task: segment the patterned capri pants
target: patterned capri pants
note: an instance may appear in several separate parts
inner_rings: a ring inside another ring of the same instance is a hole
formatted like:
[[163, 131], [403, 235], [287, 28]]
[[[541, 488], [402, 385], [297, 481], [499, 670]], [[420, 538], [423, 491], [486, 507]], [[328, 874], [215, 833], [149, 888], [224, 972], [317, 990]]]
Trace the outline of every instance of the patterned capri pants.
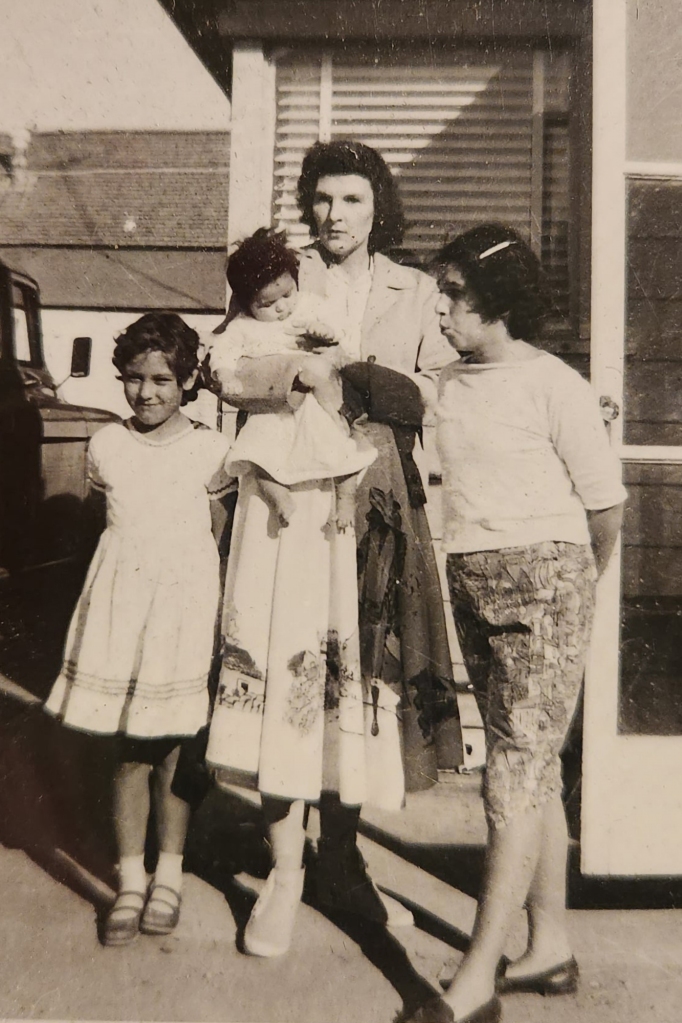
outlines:
[[512, 818], [551, 800], [562, 787], [560, 754], [571, 724], [581, 687], [594, 612], [596, 569], [591, 547], [562, 542], [545, 542], [535, 545], [482, 552], [447, 554], [447, 577], [459, 644], [485, 727], [486, 743], [486, 767], [483, 794], [488, 825], [494, 828], [505, 826]]

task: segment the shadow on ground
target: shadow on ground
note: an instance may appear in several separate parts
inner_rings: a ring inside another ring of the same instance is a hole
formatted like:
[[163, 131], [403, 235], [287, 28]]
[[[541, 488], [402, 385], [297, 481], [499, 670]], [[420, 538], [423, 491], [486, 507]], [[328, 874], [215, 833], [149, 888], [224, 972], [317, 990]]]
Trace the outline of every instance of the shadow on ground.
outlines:
[[[237, 879], [242, 872], [265, 879], [270, 869], [270, 853], [260, 812], [254, 804], [224, 790], [213, 787], [196, 813], [186, 852], [186, 868], [223, 893], [238, 927], [237, 944], [242, 947], [243, 932], [254, 902], [254, 894]], [[346, 913], [331, 911], [317, 901], [315, 886], [315, 853], [309, 842], [305, 850], [306, 874], [304, 901], [322, 914], [359, 946], [366, 958], [381, 972], [402, 998], [406, 1011], [414, 1008], [433, 995], [435, 991], [415, 970], [402, 944], [385, 927]], [[454, 929], [445, 927], [428, 913], [417, 914], [417, 923], [457, 948], [463, 948], [467, 937], [460, 934], [460, 941], [453, 941]]]
[[[62, 727], [43, 712], [41, 705], [58, 670], [65, 632], [81, 585], [83, 568], [70, 568], [48, 587], [38, 573], [0, 594], [0, 671], [32, 695], [36, 703], [23, 702], [0, 690], [0, 843], [26, 852], [42, 869], [91, 903], [100, 916], [110, 903], [115, 853], [111, 823], [111, 785], [115, 763], [113, 742]], [[252, 803], [213, 787], [196, 809], [187, 845], [186, 867], [224, 895], [241, 936], [254, 902], [254, 892], [239, 880], [242, 873], [265, 879], [270, 866], [270, 854], [260, 812]], [[401, 943], [385, 928], [346, 914], [329, 912], [317, 903], [312, 868], [307, 877], [304, 899], [350, 938], [400, 995], [408, 1011], [434, 993], [432, 987], [417, 973]], [[485, 849], [479, 845], [436, 845], [403, 838], [363, 821], [360, 828], [367, 837], [474, 899], [479, 893]], [[573, 847], [570, 875], [570, 903], [573, 908], [682, 908], [682, 878], [630, 879], [586, 878], [579, 874], [578, 849]], [[417, 926], [459, 951], [466, 951], [468, 936], [428, 913], [413, 906]], [[579, 806], [579, 756], [575, 751], [569, 769], [569, 808]], [[314, 869], [314, 850], [307, 848], [307, 860]], [[150, 864], [154, 853], [150, 842]]]
[[24, 849], [41, 867], [91, 901], [99, 911], [106, 902], [106, 884], [111, 882], [113, 851], [110, 817], [113, 746], [94, 737], [62, 728], [42, 710], [41, 704], [59, 670], [65, 634], [87, 567], [86, 561], [57, 565], [22, 574], [15, 581], [3, 580], [0, 596], [0, 673], [26, 694], [24, 699], [14, 698], [7, 683], [0, 689], [0, 840], [5, 846]]

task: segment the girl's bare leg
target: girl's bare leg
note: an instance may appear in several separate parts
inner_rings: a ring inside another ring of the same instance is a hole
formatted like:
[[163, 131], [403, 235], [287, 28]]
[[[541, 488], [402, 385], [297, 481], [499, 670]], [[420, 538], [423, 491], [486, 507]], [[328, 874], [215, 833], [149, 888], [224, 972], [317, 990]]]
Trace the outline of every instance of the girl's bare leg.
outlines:
[[150, 766], [144, 763], [125, 762], [118, 765], [114, 778], [113, 795], [114, 829], [119, 858], [143, 856], [150, 808], [149, 778]]
[[190, 816], [190, 808], [188, 803], [174, 794], [171, 788], [177, 765], [180, 749], [179, 744], [154, 771], [152, 785], [159, 851], [174, 854], [183, 854]]
[[154, 881], [158, 885], [162, 884], [179, 893], [182, 885], [182, 860], [191, 811], [188, 803], [174, 794], [171, 788], [180, 751], [178, 745], [154, 771], [152, 777], [152, 792], [154, 803], [159, 855]]
[[136, 934], [137, 924], [146, 896], [147, 878], [144, 866], [144, 850], [150, 806], [149, 781], [150, 766], [144, 763], [125, 762], [118, 765], [114, 778], [113, 795], [114, 830], [119, 860], [117, 865], [119, 894], [108, 916], [103, 939], [105, 945], [127, 944]]
[[457, 1020], [464, 1017], [491, 999], [495, 989], [495, 975], [513, 916], [524, 906], [538, 862], [543, 831], [544, 808], [529, 810], [513, 819], [504, 827], [490, 828], [483, 888], [480, 896], [470, 947], [444, 998], [453, 1009]]
[[139, 927], [144, 933], [158, 935], [169, 934], [179, 921], [182, 883], [182, 871], [183, 853], [190, 815], [190, 807], [186, 802], [174, 794], [171, 788], [180, 751], [178, 744], [161, 763], [154, 767], [152, 775], [152, 797], [155, 811], [159, 856], [149, 898]]

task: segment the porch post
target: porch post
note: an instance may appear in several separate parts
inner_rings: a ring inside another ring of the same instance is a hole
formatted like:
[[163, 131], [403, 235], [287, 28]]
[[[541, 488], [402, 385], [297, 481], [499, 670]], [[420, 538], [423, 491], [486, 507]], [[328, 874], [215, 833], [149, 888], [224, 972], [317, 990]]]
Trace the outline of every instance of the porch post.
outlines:
[[[625, 309], [625, 227], [626, 33], [626, 0], [594, 0], [592, 237], [591, 380], [597, 394], [612, 397], [622, 404]], [[620, 586], [619, 545], [599, 584], [595, 620], [585, 683], [583, 773], [581, 827], [581, 870], [587, 874], [613, 874], [613, 846], [605, 820], [605, 808], [610, 806], [619, 787], [617, 758], [609, 754], [618, 734], [617, 706], [618, 650], [617, 645]], [[611, 438], [618, 450], [622, 428], [622, 417], [613, 423]]]
[[271, 225], [276, 110], [275, 65], [265, 57], [261, 43], [253, 41], [235, 43], [233, 53], [232, 114], [228, 225], [227, 236], [228, 246], [259, 228]]

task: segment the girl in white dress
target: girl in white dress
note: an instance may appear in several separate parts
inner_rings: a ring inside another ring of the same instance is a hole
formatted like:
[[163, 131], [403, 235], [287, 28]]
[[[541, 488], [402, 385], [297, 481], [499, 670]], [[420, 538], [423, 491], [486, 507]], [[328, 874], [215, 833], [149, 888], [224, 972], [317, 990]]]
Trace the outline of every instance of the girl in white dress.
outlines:
[[[102, 940], [105, 945], [126, 945], [139, 933], [166, 934], [176, 926], [179, 916], [183, 853], [190, 807], [170, 790], [183, 737], [191, 737], [207, 724], [209, 708], [207, 681], [212, 655], [219, 598], [219, 557], [212, 531], [212, 506], [234, 485], [223, 469], [228, 446], [224, 437], [186, 418], [180, 411], [184, 392], [195, 383], [199, 337], [176, 313], [153, 313], [143, 316], [118, 337], [113, 358], [134, 416], [124, 423], [106, 426], [94, 436], [87, 451], [91, 484], [106, 494], [107, 521], [70, 625], [62, 667], [45, 707], [68, 727], [119, 737], [113, 813], [118, 855], [119, 894], [105, 922]], [[156, 873], [149, 889], [144, 866], [144, 847], [150, 809], [150, 774], [160, 850]]]

